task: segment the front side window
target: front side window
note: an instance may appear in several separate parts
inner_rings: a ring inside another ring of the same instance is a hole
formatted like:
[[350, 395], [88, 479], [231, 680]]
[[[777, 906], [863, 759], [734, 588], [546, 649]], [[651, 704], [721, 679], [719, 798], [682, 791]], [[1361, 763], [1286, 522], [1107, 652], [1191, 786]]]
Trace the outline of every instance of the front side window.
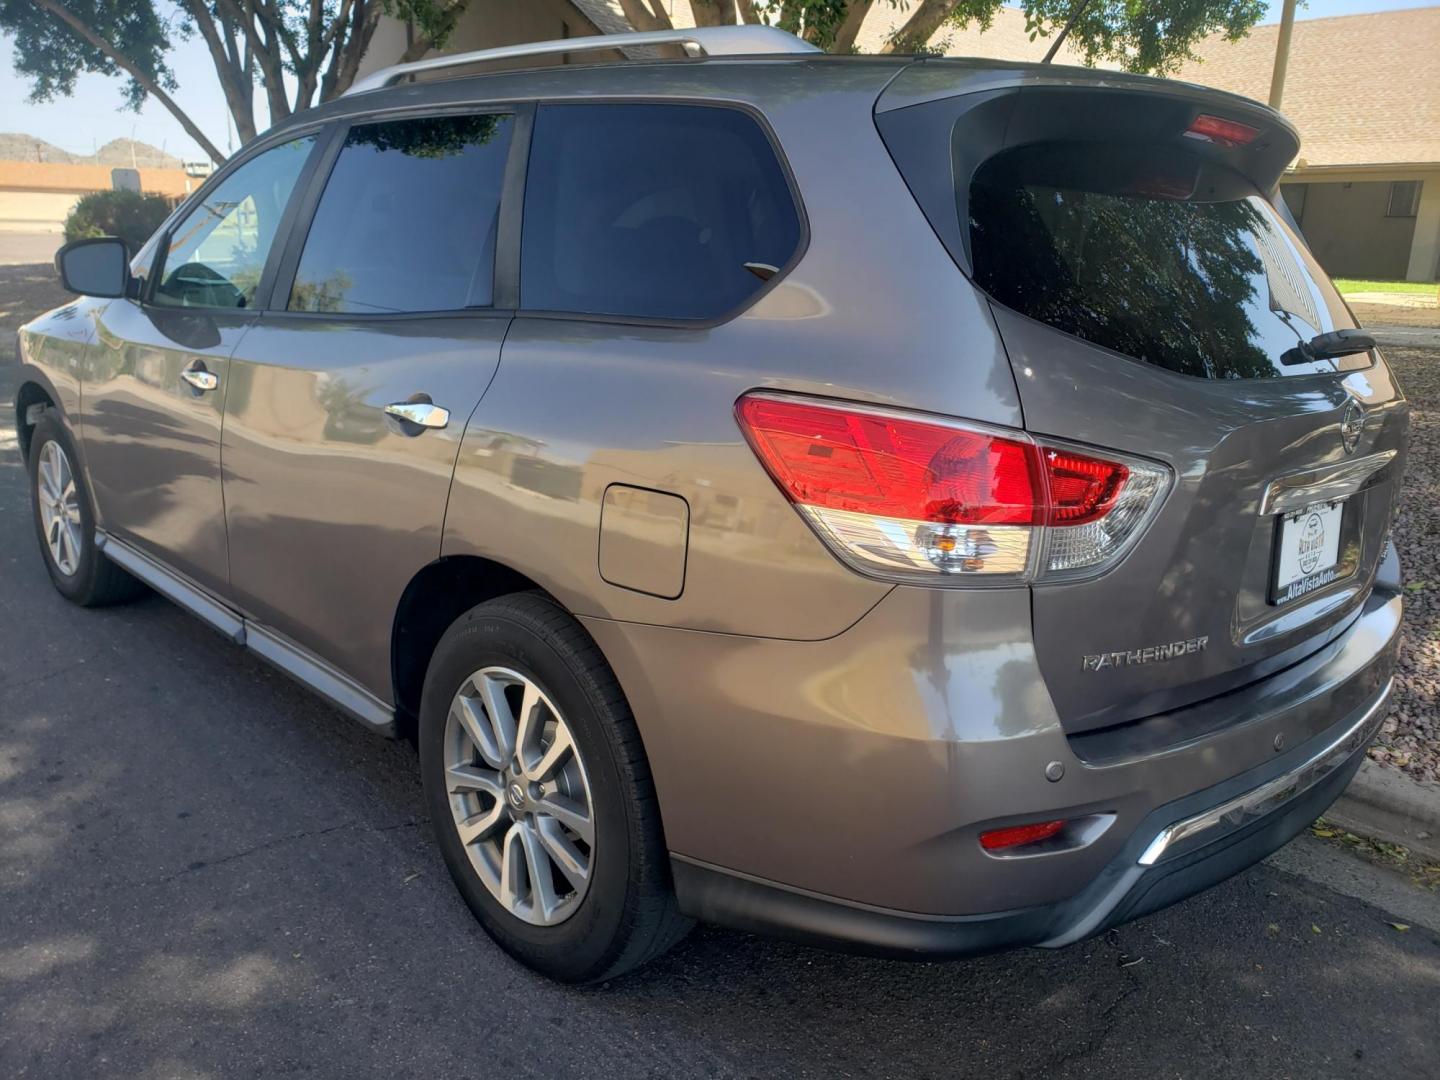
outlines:
[[736, 310], [792, 259], [801, 242], [801, 224], [785, 175], [765, 134], [751, 116], [730, 108], [661, 104], [580, 104], [543, 106], [537, 112], [527, 177], [521, 260], [521, 305], [524, 309], [676, 320], [714, 319]]
[[164, 306], [244, 309], [253, 306], [256, 289], [287, 204], [315, 142], [315, 136], [304, 136], [263, 152], [231, 173], [170, 231], [160, 276], [150, 302]]
[[[1242, 177], [1177, 149], [1137, 147], [1097, 147], [1084, 144], [1038, 144], [999, 155], [978, 169], [970, 186], [969, 223], [975, 281], [1000, 303], [1034, 319], [1137, 360], [1198, 377], [1217, 379], [1264, 378], [1311, 371], [1311, 365], [1293, 363], [1294, 349], [1322, 333], [1355, 325], [1324, 272], [1270, 203]], [[1369, 365], [1364, 357], [1341, 366]]]
[[287, 307], [294, 311], [374, 314], [457, 310], [491, 305], [499, 204], [513, 121], [508, 113], [420, 118], [357, 125], [350, 130], [326, 185], [307, 237]]

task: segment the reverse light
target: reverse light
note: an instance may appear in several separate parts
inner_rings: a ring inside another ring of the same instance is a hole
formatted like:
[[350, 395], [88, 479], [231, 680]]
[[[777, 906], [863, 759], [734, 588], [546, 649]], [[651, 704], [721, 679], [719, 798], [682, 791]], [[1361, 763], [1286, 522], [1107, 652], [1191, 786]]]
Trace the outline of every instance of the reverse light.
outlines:
[[1067, 824], [1066, 820], [1061, 819], [998, 829], [985, 832], [980, 835], [980, 845], [987, 851], [994, 852], [1037, 843], [1053, 838], [1062, 832]]
[[1254, 141], [1260, 133], [1259, 129], [1239, 122], [1207, 114], [1201, 114], [1195, 118], [1186, 131], [1186, 135], [1207, 140], [1219, 146], [1230, 148], [1244, 146]]
[[897, 581], [1014, 583], [1046, 575], [1075, 576], [1103, 569], [1124, 553], [1164, 491], [1168, 474], [1157, 466], [1038, 443], [1023, 432], [964, 425], [897, 411], [758, 392], [737, 401], [737, 420], [756, 454], [778, 486], [837, 556], [859, 571]]

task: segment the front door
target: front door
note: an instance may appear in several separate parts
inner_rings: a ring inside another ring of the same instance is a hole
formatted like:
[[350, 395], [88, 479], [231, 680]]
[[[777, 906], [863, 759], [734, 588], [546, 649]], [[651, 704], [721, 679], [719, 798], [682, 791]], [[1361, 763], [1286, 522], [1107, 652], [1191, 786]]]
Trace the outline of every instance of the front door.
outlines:
[[88, 468], [101, 523], [107, 531], [144, 549], [207, 589], [223, 593], [229, 573], [220, 474], [220, 435], [231, 353], [257, 315], [256, 300], [267, 259], [315, 140], [307, 135], [264, 151], [233, 169], [161, 238], [156, 262], [138, 300], [117, 299], [102, 309], [82, 404], [81, 424]]
[[301, 650], [343, 671], [383, 700], [390, 697], [390, 635], [395, 612], [409, 580], [438, 555], [454, 462], [465, 424], [496, 370], [510, 312], [495, 305], [494, 266], [500, 202], [515, 117], [503, 112], [357, 122], [337, 136], [320, 167], [329, 171], [323, 190], [309, 196], [278, 276], [272, 305], [246, 335], [231, 362], [223, 445], [232, 595], [247, 614]]

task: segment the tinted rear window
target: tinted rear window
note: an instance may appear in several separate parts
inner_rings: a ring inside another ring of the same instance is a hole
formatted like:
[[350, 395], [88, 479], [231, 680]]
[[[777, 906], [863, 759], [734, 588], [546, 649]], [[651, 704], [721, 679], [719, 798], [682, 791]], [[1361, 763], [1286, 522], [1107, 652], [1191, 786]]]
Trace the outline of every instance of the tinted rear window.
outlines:
[[[1145, 362], [1193, 376], [1222, 379], [1261, 378], [1331, 369], [1331, 362], [1283, 364], [1280, 357], [1317, 334], [1355, 325], [1325, 275], [1273, 207], [1239, 175], [1203, 162], [1182, 150], [1047, 144], [1007, 152], [982, 165], [972, 181], [969, 204], [973, 268], [977, 283], [1002, 304], [1063, 331]], [[1363, 366], [1369, 362], [1363, 355], [1339, 366]]]
[[290, 311], [383, 314], [448, 310], [490, 306], [500, 197], [513, 120], [508, 113], [418, 118], [357, 125], [351, 129], [331, 173], [310, 226], [289, 301]]
[[751, 116], [730, 108], [661, 104], [546, 105], [538, 109], [527, 176], [521, 264], [521, 305], [527, 309], [680, 320], [717, 318], [737, 309], [763, 287], [766, 278], [789, 261], [800, 244], [801, 224], [784, 173], [765, 134]]

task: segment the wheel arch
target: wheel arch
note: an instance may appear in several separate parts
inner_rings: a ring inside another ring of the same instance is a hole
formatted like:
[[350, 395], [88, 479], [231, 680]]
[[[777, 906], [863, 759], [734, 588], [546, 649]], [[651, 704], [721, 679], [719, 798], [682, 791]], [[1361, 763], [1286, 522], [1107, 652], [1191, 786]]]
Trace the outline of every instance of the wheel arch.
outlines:
[[59, 403], [59, 397], [43, 376], [33, 368], [28, 366], [23, 368], [14, 401], [16, 434], [23, 462], [28, 463], [30, 446], [36, 424], [28, 415], [36, 405], [57, 410], [60, 414], [62, 422], [66, 422], [63, 409]]
[[414, 736], [425, 678], [432, 655], [445, 631], [467, 610], [490, 599], [517, 592], [545, 590], [529, 577], [503, 564], [480, 556], [444, 556], [421, 569], [406, 586], [395, 612], [391, 638], [391, 673], [398, 732], [410, 739]]

